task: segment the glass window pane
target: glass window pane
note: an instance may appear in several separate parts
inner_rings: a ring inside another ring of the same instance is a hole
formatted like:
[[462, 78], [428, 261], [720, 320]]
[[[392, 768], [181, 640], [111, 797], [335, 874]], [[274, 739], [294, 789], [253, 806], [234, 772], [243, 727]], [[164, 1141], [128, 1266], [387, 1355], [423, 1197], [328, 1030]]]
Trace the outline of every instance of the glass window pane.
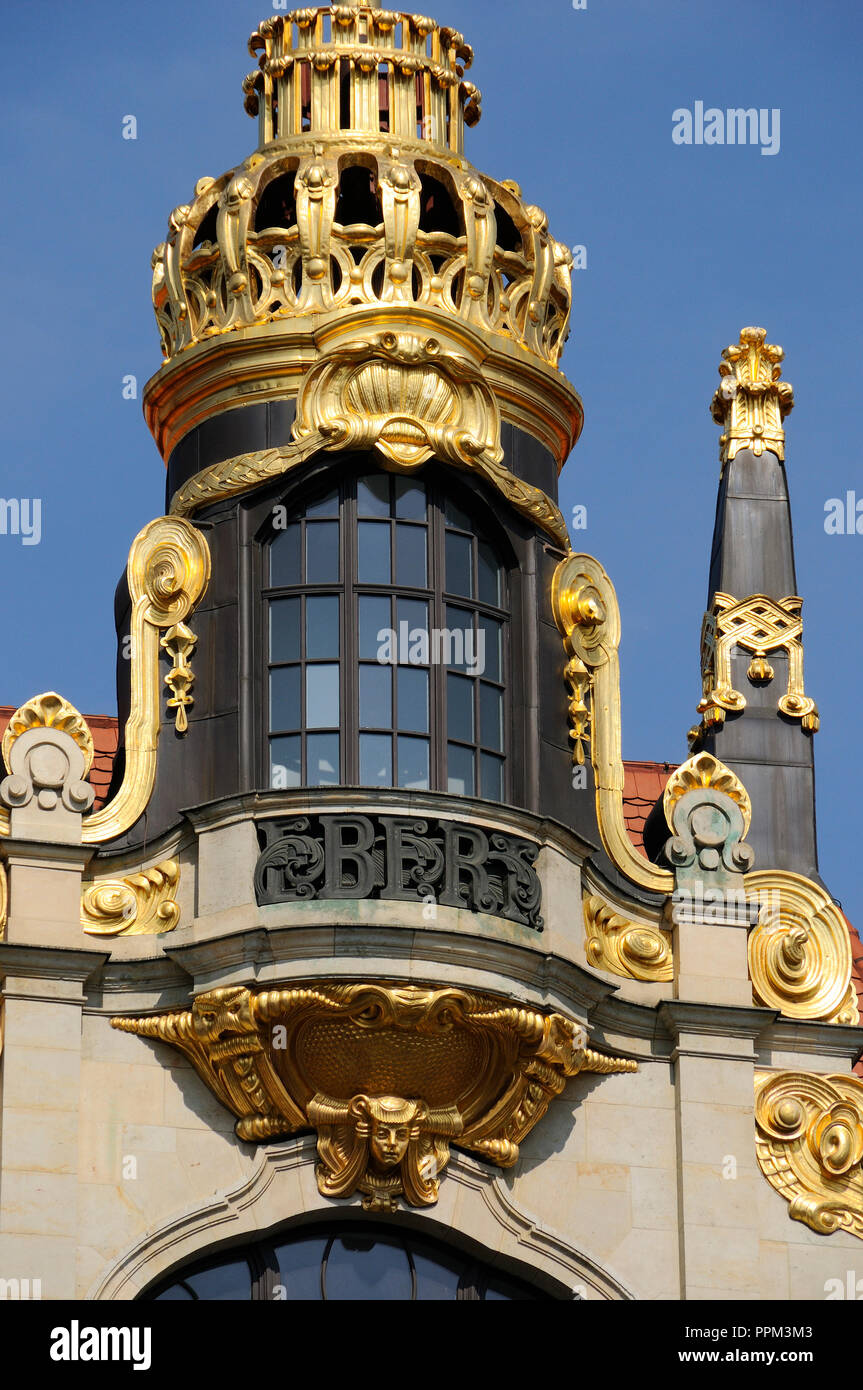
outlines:
[[304, 515], [308, 518], [331, 516], [339, 516], [339, 494], [337, 489], [330, 492], [322, 498], [306, 507]]
[[270, 740], [270, 776], [269, 785], [276, 790], [301, 786], [301, 736], [297, 734], [290, 737], [275, 738]]
[[412, 1279], [407, 1254], [400, 1242], [393, 1238], [344, 1235], [335, 1239], [330, 1249], [326, 1270], [326, 1300], [410, 1301], [412, 1294]]
[[[359, 600], [359, 655], [364, 660], [378, 660], [380, 646], [386, 639], [386, 635], [391, 632], [391, 601], [389, 597], [361, 596]], [[397, 659], [393, 638], [392, 662]]]
[[448, 744], [448, 769], [447, 790], [452, 794], [473, 796], [475, 794], [474, 759], [474, 752], [470, 749], [453, 744]]
[[470, 537], [446, 532], [446, 570], [445, 591], [469, 597], [473, 596], [472, 577], [472, 542]]
[[401, 477], [396, 477], [394, 481], [395, 487], [395, 513], [398, 518], [406, 520], [426, 520], [426, 494], [423, 485]]
[[280, 587], [299, 584], [301, 580], [300, 526], [297, 522], [276, 533], [270, 545], [270, 584], [274, 587]]
[[437, 1254], [432, 1258], [413, 1249], [413, 1257], [417, 1288], [416, 1297], [418, 1301], [439, 1301], [456, 1299], [461, 1272], [464, 1266], [464, 1260], [443, 1253]]
[[396, 583], [407, 587], [422, 588], [427, 587], [426, 542], [426, 528], [415, 525], [396, 524]]
[[389, 478], [385, 475], [371, 475], [365, 478], [359, 479], [357, 485], [357, 510], [359, 516], [390, 517]]
[[248, 1263], [244, 1260], [239, 1260], [199, 1273], [185, 1276], [184, 1281], [198, 1296], [199, 1300], [214, 1301], [224, 1301], [228, 1300], [241, 1301], [251, 1300], [251, 1276]]
[[360, 784], [366, 786], [392, 786], [392, 736], [388, 734], [360, 734]]
[[397, 714], [399, 730], [420, 733], [429, 733], [429, 676], [427, 670], [402, 665], [397, 672]]
[[503, 702], [501, 690], [482, 681], [480, 685], [480, 743], [486, 747], [503, 751]]
[[450, 673], [447, 677], [447, 737], [469, 742], [474, 742], [474, 683], [471, 679]]
[[338, 728], [340, 720], [339, 679], [340, 668], [337, 663], [306, 666], [306, 728]]
[[337, 583], [339, 579], [339, 522], [314, 522], [306, 525], [306, 577], [308, 583]]
[[275, 1252], [279, 1273], [278, 1281], [285, 1286], [288, 1301], [312, 1301], [321, 1299], [321, 1264], [328, 1240], [327, 1236], [315, 1236], [297, 1240], [276, 1247]]
[[300, 729], [302, 725], [300, 694], [300, 666], [291, 666], [272, 670], [270, 674], [270, 727], [271, 731]]
[[445, 503], [445, 517], [447, 526], [471, 532], [473, 529], [471, 521], [467, 513], [460, 508], [448, 497]]
[[358, 527], [358, 579], [360, 583], [377, 584], [389, 584], [391, 580], [390, 545], [390, 523], [374, 522], [359, 522]]
[[270, 601], [270, 661], [275, 663], [299, 661], [301, 656], [300, 643], [300, 598], [294, 598]]
[[426, 601], [398, 598], [396, 606], [397, 611], [398, 657], [399, 662], [414, 665], [427, 665], [429, 657], [428, 605]]
[[466, 655], [479, 655], [480, 647], [474, 648], [473, 615], [470, 611], [447, 605], [446, 612], [447, 629], [450, 634], [449, 650], [445, 654], [448, 658], [447, 663], [452, 669], [465, 670], [467, 665]]
[[335, 733], [307, 735], [307, 786], [331, 785], [337, 785], [339, 781], [339, 735]]
[[497, 801], [503, 801], [503, 759], [482, 752], [481, 757], [481, 794], [484, 798]]
[[481, 601], [495, 606], [500, 606], [501, 600], [501, 572], [494, 551], [489, 544], [481, 540], [478, 545], [478, 583], [479, 597]]
[[427, 790], [429, 786], [429, 744], [427, 739], [399, 736], [397, 741], [398, 747], [398, 787], [414, 790]]
[[387, 665], [364, 665], [360, 665], [360, 727], [390, 730], [393, 726], [392, 713], [392, 668]]
[[481, 658], [479, 674], [483, 674], [490, 680], [502, 682], [502, 623], [494, 619], [479, 614], [478, 654]]
[[339, 657], [339, 596], [309, 596], [306, 600], [306, 656], [308, 660]]

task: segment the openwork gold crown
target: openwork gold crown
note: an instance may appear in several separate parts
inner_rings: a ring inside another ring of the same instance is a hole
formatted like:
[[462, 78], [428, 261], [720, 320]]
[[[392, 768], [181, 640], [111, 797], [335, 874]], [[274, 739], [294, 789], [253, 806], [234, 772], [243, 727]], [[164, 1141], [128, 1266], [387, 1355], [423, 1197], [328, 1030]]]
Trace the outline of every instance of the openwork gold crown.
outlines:
[[556, 367], [567, 335], [571, 302], [571, 250], [551, 237], [543, 209], [524, 202], [517, 183], [497, 181], [474, 170], [461, 155], [464, 125], [478, 121], [480, 94], [463, 76], [473, 54], [461, 35], [428, 19], [360, 4], [296, 10], [264, 22], [249, 41], [260, 68], [245, 81], [246, 107], [259, 117], [260, 148], [233, 171], [197, 182], [193, 200], [172, 211], [167, 238], [153, 253], [153, 302], [167, 360], [203, 340], [260, 325], [278, 324], [293, 347], [325, 327], [329, 317], [366, 308], [377, 314], [430, 312], [464, 333], [465, 324], [524, 362]]
[[481, 116], [481, 93], [463, 74], [473, 61], [473, 51], [456, 29], [440, 26], [429, 17], [373, 7], [366, 3], [300, 9], [263, 21], [248, 42], [251, 55], [258, 58], [258, 69], [243, 81], [246, 111], [260, 119], [260, 145], [283, 136], [325, 134], [338, 130], [387, 133], [400, 139], [426, 139], [461, 154], [464, 124], [474, 126]]

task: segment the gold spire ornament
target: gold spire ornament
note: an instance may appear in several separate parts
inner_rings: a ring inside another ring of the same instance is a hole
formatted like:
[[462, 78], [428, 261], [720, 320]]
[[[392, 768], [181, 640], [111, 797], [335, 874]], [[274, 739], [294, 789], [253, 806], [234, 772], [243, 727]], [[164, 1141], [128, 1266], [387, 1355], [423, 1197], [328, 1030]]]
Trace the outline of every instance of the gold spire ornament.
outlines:
[[742, 449], [749, 449], [758, 457], [767, 449], [784, 461], [784, 419], [794, 406], [793, 388], [790, 383], [780, 380], [784, 352], [781, 347], [766, 343], [766, 330], [760, 327], [746, 327], [741, 330], [739, 342], [724, 349], [719, 367], [721, 382], [714, 394], [710, 406], [712, 419], [724, 429], [720, 439], [720, 457], [722, 468]]

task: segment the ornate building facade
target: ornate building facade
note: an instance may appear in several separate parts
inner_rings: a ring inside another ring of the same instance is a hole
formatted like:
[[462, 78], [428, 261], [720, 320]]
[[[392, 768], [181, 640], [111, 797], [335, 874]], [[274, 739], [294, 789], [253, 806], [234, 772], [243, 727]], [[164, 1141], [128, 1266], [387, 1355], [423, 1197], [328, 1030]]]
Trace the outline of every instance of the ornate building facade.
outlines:
[[259, 126], [256, 151], [221, 178], [201, 178], [153, 255], [153, 300], [165, 361], [145, 388], [145, 416], [167, 467], [166, 511], [136, 536], [117, 596], [118, 720], [85, 718], [53, 691], [7, 713], [0, 792], [3, 1040], [0, 1103], [0, 1277], [53, 1299], [539, 1298], [628, 1299], [820, 1298], [863, 1236], [863, 1092], [854, 933], [817, 874], [812, 748], [819, 718], [805, 673], [783, 448], [793, 394], [763, 329], [747, 327], [724, 353], [711, 412], [720, 429], [721, 476], [702, 645], [703, 694], [687, 757], [659, 768], [622, 763], [618, 600], [599, 559], [574, 552], [557, 500], [558, 476], [579, 436], [583, 405], [558, 366], [569, 325], [571, 255], [516, 184], [479, 173], [464, 154], [464, 132], [481, 118], [470, 47], [454, 28], [361, 2], [276, 15], [253, 34], [244, 105]]

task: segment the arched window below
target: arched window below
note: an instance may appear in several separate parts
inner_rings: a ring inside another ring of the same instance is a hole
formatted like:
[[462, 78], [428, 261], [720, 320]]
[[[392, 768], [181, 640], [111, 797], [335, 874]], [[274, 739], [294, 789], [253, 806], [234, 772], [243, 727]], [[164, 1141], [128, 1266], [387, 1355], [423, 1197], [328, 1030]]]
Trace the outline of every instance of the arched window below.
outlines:
[[146, 1301], [502, 1301], [545, 1299], [547, 1295], [523, 1280], [509, 1276], [459, 1250], [395, 1225], [344, 1223], [339, 1226], [314, 1226], [280, 1239], [277, 1233], [271, 1240], [227, 1252], [177, 1271], [141, 1296]]

